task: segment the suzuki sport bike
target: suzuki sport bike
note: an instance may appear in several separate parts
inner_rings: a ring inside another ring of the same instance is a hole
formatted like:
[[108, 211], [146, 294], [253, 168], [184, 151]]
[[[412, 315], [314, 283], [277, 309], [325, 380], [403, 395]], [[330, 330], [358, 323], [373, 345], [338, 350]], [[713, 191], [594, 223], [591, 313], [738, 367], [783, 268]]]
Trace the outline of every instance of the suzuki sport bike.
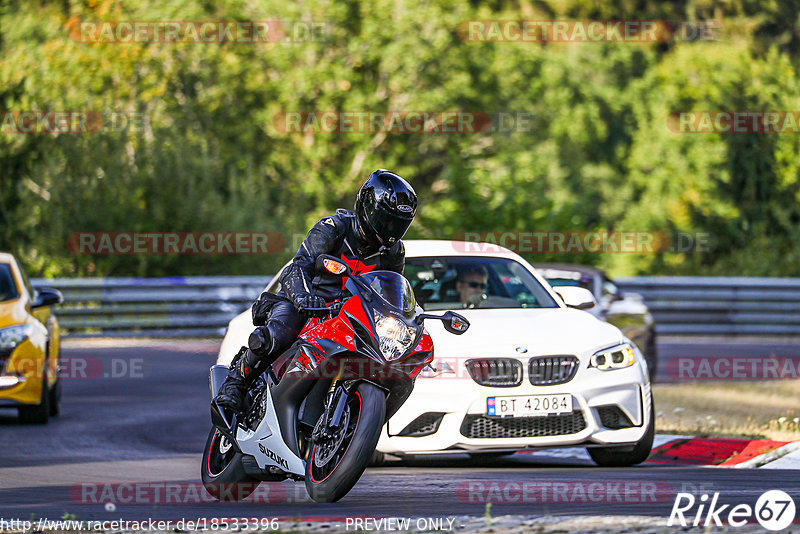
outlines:
[[[317, 502], [333, 502], [342, 498], [355, 485], [367, 466], [376, 448], [383, 425], [404, 403], [412, 391], [416, 375], [433, 360], [433, 342], [424, 327], [424, 319], [440, 319], [449, 333], [463, 334], [470, 325], [464, 317], [449, 311], [441, 315], [424, 314], [416, 303], [410, 283], [400, 274], [388, 270], [354, 274], [346, 263], [332, 256], [321, 255], [315, 266], [323, 275], [341, 277], [351, 297], [311, 311], [328, 313], [321, 318], [309, 319], [295, 342], [257, 380], [247, 393], [244, 412], [232, 413], [213, 402], [211, 406], [212, 428], [205, 447], [201, 472], [203, 484], [212, 496], [221, 500], [240, 500], [250, 495], [261, 481], [303, 480], [310, 497]], [[228, 366], [216, 365], [209, 370], [212, 400], [227, 375]]]

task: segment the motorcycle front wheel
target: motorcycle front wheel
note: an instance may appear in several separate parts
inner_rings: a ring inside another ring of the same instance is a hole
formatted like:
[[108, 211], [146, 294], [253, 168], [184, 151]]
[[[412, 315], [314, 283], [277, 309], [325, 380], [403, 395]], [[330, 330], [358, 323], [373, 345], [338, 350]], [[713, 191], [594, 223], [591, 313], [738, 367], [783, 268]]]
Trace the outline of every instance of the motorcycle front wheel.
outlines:
[[367, 466], [378, 443], [385, 416], [385, 394], [374, 385], [361, 382], [350, 397], [343, 415], [341, 428], [325, 439], [317, 442], [311, 443], [306, 463], [305, 480], [306, 489], [313, 500], [317, 502], [336, 502], [348, 493], [360, 478]]
[[260, 482], [246, 474], [241, 463], [242, 455], [216, 428], [212, 428], [206, 442], [201, 469], [201, 478], [205, 488], [211, 496], [218, 500], [226, 502], [239, 501], [245, 499], [256, 489]]

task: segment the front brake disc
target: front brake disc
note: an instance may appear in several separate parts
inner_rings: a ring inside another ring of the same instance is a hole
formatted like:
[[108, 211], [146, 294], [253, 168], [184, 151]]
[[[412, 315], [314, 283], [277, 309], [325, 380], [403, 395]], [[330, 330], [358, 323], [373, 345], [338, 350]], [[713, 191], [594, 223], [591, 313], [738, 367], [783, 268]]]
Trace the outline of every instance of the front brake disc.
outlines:
[[350, 420], [350, 408], [348, 404], [342, 416], [342, 421], [339, 427], [330, 438], [322, 438], [315, 442], [317, 448], [317, 452], [314, 456], [314, 465], [321, 468], [328, 464], [335, 455], [336, 452], [342, 444], [348, 428]]

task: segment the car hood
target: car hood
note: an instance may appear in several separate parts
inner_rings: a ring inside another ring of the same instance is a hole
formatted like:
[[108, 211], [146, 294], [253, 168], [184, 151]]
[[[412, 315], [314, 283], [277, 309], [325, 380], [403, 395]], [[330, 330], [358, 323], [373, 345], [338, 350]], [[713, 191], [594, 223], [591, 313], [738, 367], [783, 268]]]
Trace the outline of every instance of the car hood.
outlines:
[[617, 344], [625, 339], [619, 329], [596, 318], [587, 312], [565, 308], [542, 309], [454, 310], [470, 320], [470, 329], [460, 336], [451, 334], [445, 331], [440, 321], [426, 320], [425, 324], [433, 339], [436, 357], [513, 356], [524, 353], [526, 357], [549, 354], [580, 354]]
[[8, 327], [14, 325], [26, 323], [27, 313], [22, 298], [20, 298], [8, 301], [0, 302], [0, 328]]

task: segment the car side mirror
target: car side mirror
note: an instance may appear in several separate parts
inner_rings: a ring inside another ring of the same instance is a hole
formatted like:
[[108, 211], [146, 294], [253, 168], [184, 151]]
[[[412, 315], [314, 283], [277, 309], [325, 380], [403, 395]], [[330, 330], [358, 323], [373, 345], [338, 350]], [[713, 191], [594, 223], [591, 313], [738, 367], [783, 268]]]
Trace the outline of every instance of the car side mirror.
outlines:
[[43, 287], [35, 289], [35, 295], [31, 304], [31, 308], [36, 308], [61, 304], [63, 301], [63, 296], [60, 291], [52, 288]]
[[590, 291], [584, 288], [569, 286], [560, 286], [553, 288], [554, 290], [562, 299], [567, 306], [576, 309], [589, 309], [594, 307], [598, 304]]

